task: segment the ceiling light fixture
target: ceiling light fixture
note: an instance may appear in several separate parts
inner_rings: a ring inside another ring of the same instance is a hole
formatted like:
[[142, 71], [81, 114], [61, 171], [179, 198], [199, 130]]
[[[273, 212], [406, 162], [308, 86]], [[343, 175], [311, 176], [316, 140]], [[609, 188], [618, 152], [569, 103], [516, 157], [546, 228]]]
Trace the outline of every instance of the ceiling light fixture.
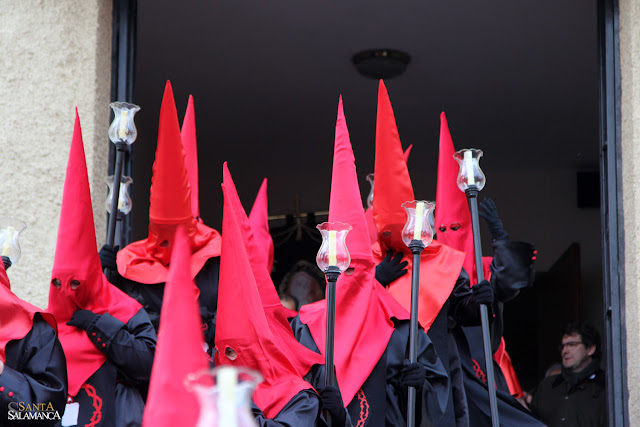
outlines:
[[389, 79], [400, 75], [404, 73], [411, 59], [407, 53], [394, 49], [371, 49], [356, 53], [351, 59], [360, 74], [366, 77], [376, 79]]

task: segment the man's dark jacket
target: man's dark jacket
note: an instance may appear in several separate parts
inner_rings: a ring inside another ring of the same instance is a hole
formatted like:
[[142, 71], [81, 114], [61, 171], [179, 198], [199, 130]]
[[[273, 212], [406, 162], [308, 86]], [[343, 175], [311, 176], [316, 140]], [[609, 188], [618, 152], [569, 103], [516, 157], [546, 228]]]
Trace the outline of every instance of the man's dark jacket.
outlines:
[[594, 366], [585, 368], [586, 372], [582, 381], [572, 386], [563, 374], [556, 375], [545, 378], [538, 387], [530, 406], [534, 413], [547, 423], [549, 427], [561, 426], [574, 427], [587, 427], [606, 426], [606, 389], [604, 372], [600, 369], [596, 362]]

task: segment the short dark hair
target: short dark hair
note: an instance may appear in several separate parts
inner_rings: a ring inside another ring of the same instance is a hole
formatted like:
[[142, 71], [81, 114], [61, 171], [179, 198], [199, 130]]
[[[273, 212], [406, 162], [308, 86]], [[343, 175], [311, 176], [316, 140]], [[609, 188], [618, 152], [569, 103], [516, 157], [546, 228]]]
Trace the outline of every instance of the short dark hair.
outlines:
[[563, 331], [563, 335], [573, 335], [577, 334], [581, 336], [581, 340], [586, 347], [589, 347], [595, 345], [596, 349], [592, 357], [596, 359], [600, 359], [601, 354], [600, 349], [600, 336], [597, 330], [591, 325], [585, 322], [574, 322], [567, 325]]
[[320, 287], [324, 290], [326, 286], [325, 277], [321, 270], [316, 265], [309, 262], [305, 260], [299, 260], [287, 273], [282, 280], [279, 286], [279, 290], [280, 294], [286, 294], [288, 290], [289, 285], [294, 275], [299, 272], [303, 272], [309, 275], [318, 283]]

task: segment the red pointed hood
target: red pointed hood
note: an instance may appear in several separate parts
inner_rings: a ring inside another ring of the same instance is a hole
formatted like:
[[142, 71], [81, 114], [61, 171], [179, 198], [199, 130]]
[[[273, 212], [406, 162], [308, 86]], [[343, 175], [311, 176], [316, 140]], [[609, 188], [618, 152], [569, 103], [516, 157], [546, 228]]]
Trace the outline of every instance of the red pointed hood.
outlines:
[[[97, 250], [93, 215], [85, 156], [79, 119], [76, 111], [76, 120], [67, 167], [50, 291], [48, 312], [54, 315], [58, 324], [59, 338], [66, 355], [70, 395], [75, 396], [82, 385], [105, 361], [106, 357], [88, 338], [85, 331], [66, 324], [76, 310], [86, 309], [98, 314], [107, 313], [125, 323], [141, 309], [140, 304], [108, 282], [103, 273]], [[71, 281], [79, 282], [77, 289], [72, 289]]]
[[193, 279], [209, 258], [220, 255], [220, 237], [218, 232], [196, 221], [191, 209], [191, 192], [177, 114], [171, 84], [167, 82], [161, 106], [157, 144], [150, 195], [149, 226], [149, 235], [147, 239], [132, 243], [119, 252], [117, 257], [118, 271], [123, 277], [137, 282], [149, 284], [162, 283], [166, 281], [175, 232], [178, 226], [183, 226], [189, 238], [192, 250], [191, 265], [191, 274]]
[[[365, 217], [370, 237], [371, 242], [372, 246], [378, 239], [378, 234], [373, 217], [373, 213], [372, 209], [365, 209]], [[411, 151], [413, 147], [412, 143], [404, 152], [404, 159], [405, 163], [408, 163]]]
[[[312, 387], [302, 379], [286, 354], [287, 349], [279, 346], [267, 320], [254, 276], [236, 208], [230, 198], [229, 189], [223, 184], [224, 201], [222, 251], [220, 270], [216, 335], [215, 362], [217, 366], [222, 365], [244, 366], [258, 371], [264, 376], [264, 380], [256, 389], [253, 395], [254, 402], [265, 414], [267, 418], [273, 418], [298, 392]], [[237, 309], [239, 300], [242, 305], [242, 310]]]
[[282, 305], [273, 282], [269, 273], [264, 267], [263, 250], [259, 247], [260, 243], [253, 234], [253, 229], [238, 196], [236, 188], [226, 162], [223, 165], [223, 183], [236, 213], [250, 261], [251, 266], [267, 321], [277, 343], [280, 348], [286, 347], [290, 350], [286, 354], [288, 358], [295, 367], [301, 377], [305, 376], [314, 364], [321, 364], [325, 362], [323, 357], [300, 344], [295, 338], [288, 319], [288, 312]]
[[157, 143], [150, 194], [150, 204], [149, 217], [150, 223], [161, 224], [179, 224], [187, 222], [193, 217], [191, 206], [191, 190], [189, 182], [177, 113], [171, 83], [167, 81], [161, 107]]
[[455, 152], [446, 117], [443, 111], [440, 116], [441, 126], [440, 133], [435, 221], [435, 227], [438, 241], [465, 253], [464, 269], [475, 278], [471, 282], [476, 283], [475, 276], [473, 237], [471, 217], [466, 196], [458, 187], [456, 183], [459, 167], [453, 156]]
[[392, 248], [397, 251], [410, 252], [401, 240], [401, 232], [406, 220], [406, 215], [401, 206], [405, 201], [414, 200], [414, 194], [407, 166], [405, 161], [393, 111], [385, 85], [381, 80], [379, 85], [376, 136], [374, 201], [372, 206], [373, 216], [378, 232], [379, 240], [383, 246]]
[[18, 340], [24, 338], [29, 332], [33, 325], [33, 320], [35, 313], [40, 313], [43, 317], [53, 328], [57, 330], [56, 322], [52, 315], [27, 302], [20, 299], [12, 292], [10, 282], [4, 267], [4, 264], [0, 262], [0, 361], [6, 362], [5, 348], [7, 343], [12, 340]]
[[199, 202], [198, 160], [194, 103], [193, 96], [190, 94], [182, 126], [181, 135], [185, 156], [185, 162], [189, 184], [190, 184], [191, 208], [194, 217], [200, 218]]
[[[384, 84], [380, 80], [376, 134], [375, 186], [372, 210], [374, 220], [378, 233], [378, 242], [373, 245], [374, 256], [377, 263], [381, 262], [389, 247], [396, 252], [403, 252], [408, 263], [407, 270], [412, 271], [412, 254], [401, 238], [401, 231], [406, 221], [406, 213], [401, 206], [403, 202], [414, 200], [414, 194], [402, 149], [390, 101]], [[419, 321], [424, 330], [428, 330], [446, 300], [449, 296], [462, 267], [465, 255], [434, 240], [422, 253], [420, 270]], [[411, 292], [411, 274], [406, 274], [391, 284], [387, 290], [405, 309], [410, 310]]]
[[[341, 222], [350, 224], [353, 228], [347, 235], [346, 242], [351, 258], [350, 267], [354, 269], [351, 275], [341, 274], [336, 285], [336, 301], [335, 362], [337, 379], [345, 406], [351, 401], [370, 374], [382, 355], [394, 330], [391, 317], [408, 318], [408, 313], [399, 307], [397, 316], [383, 300], [389, 295], [375, 282], [375, 266], [359, 190], [354, 156], [343, 111], [342, 99], [340, 97], [336, 126], [329, 218], [329, 222]], [[305, 306], [301, 307], [300, 320], [307, 325], [320, 351], [324, 356], [326, 341], [326, 299]]]
[[189, 273], [191, 251], [189, 240], [181, 226], [177, 231], [163, 300], [159, 333], [142, 426], [159, 426], [196, 425], [199, 413], [199, 405], [195, 394], [186, 390], [184, 380], [188, 374], [197, 372], [208, 368], [208, 362], [202, 346], [204, 339], [201, 327], [200, 311], [198, 301], [198, 290]]
[[272, 272], [274, 256], [274, 245], [272, 237], [269, 232], [268, 211], [267, 182], [267, 178], [264, 178], [263, 182], [257, 195], [249, 215], [249, 219], [254, 238], [258, 247], [262, 248], [261, 256], [268, 272]]
[[413, 146], [413, 144], [410, 144], [404, 152], [403, 156], [404, 158], [405, 163], [408, 163], [409, 157], [410, 159], [410, 154], [412, 150]]

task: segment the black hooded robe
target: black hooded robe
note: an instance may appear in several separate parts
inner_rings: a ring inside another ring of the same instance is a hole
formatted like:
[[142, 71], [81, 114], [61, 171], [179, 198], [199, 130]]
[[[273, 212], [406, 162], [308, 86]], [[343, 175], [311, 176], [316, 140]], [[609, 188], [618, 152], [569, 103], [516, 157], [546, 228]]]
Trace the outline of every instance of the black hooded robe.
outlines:
[[[67, 392], [67, 382], [66, 361], [62, 347], [53, 328], [45, 321], [41, 315], [36, 313], [33, 322], [33, 327], [23, 339], [9, 341], [5, 347], [6, 360], [3, 372], [0, 376], [0, 425], [7, 426], [52, 426], [57, 416], [61, 417], [64, 411]], [[26, 405], [45, 404], [43, 416], [51, 416], [52, 420], [31, 419], [27, 422], [23, 417], [28, 416], [19, 409], [17, 414], [9, 416], [9, 405], [12, 401], [17, 405], [22, 402], [25, 409]], [[49, 411], [49, 402], [53, 411]]]
[[[480, 324], [479, 307], [466, 300], [460, 299], [454, 308], [454, 317], [457, 323], [453, 330], [460, 356], [471, 427], [491, 426], [489, 398], [486, 380], [486, 369], [481, 326], [466, 326], [473, 323], [473, 318], [477, 317], [476, 324]], [[492, 355], [497, 350], [502, 338], [503, 324], [502, 308], [503, 304], [516, 296], [519, 290], [532, 284], [533, 270], [532, 256], [533, 246], [522, 242], [511, 242], [507, 238], [493, 242], [494, 257], [491, 267], [492, 274], [491, 281], [495, 295], [495, 300], [490, 310], [490, 320]], [[505, 426], [539, 427], [545, 426], [510, 394], [506, 381], [499, 366], [492, 358], [491, 363], [493, 367], [500, 425]]]
[[[347, 406], [349, 417], [352, 423], [361, 427], [406, 426], [407, 389], [399, 385], [400, 372], [409, 354], [409, 321], [399, 321], [394, 318], [394, 331], [382, 356], [357, 394]], [[416, 402], [416, 425], [427, 426], [439, 420], [443, 414], [446, 407], [448, 392], [448, 377], [432, 342], [426, 334], [420, 332], [418, 340], [418, 360], [426, 369], [426, 380], [422, 390], [418, 390]], [[319, 353], [317, 346], [307, 326], [297, 317], [292, 320], [292, 327], [297, 340], [307, 348]], [[322, 387], [324, 383], [324, 365], [315, 365], [305, 378], [315, 387]]]
[[144, 396], [148, 387], [156, 344], [156, 333], [145, 310], [141, 309], [125, 324], [108, 314], [104, 314], [87, 329], [86, 333], [93, 343], [106, 354], [107, 359], [103, 365], [89, 377], [73, 400], [67, 403], [67, 411], [78, 411], [77, 417], [70, 417], [77, 423], [72, 425], [82, 426], [89, 424], [95, 427], [132, 427], [141, 425], [144, 408]]
[[260, 409], [259, 409], [252, 400], [251, 404], [251, 410], [259, 427], [326, 427], [326, 423], [322, 417], [320, 398], [312, 389], [299, 391], [280, 411], [273, 419], [267, 419]]
[[[210, 354], [215, 345], [215, 334], [218, 288], [218, 282], [220, 263], [220, 257], [214, 257], [208, 259], [195, 278], [195, 282], [200, 292], [199, 300], [206, 344], [209, 346], [208, 353]], [[109, 278], [110, 282], [140, 303], [147, 312], [157, 334], [158, 333], [165, 283], [146, 284], [127, 279], [121, 276], [116, 272], [112, 272]]]

